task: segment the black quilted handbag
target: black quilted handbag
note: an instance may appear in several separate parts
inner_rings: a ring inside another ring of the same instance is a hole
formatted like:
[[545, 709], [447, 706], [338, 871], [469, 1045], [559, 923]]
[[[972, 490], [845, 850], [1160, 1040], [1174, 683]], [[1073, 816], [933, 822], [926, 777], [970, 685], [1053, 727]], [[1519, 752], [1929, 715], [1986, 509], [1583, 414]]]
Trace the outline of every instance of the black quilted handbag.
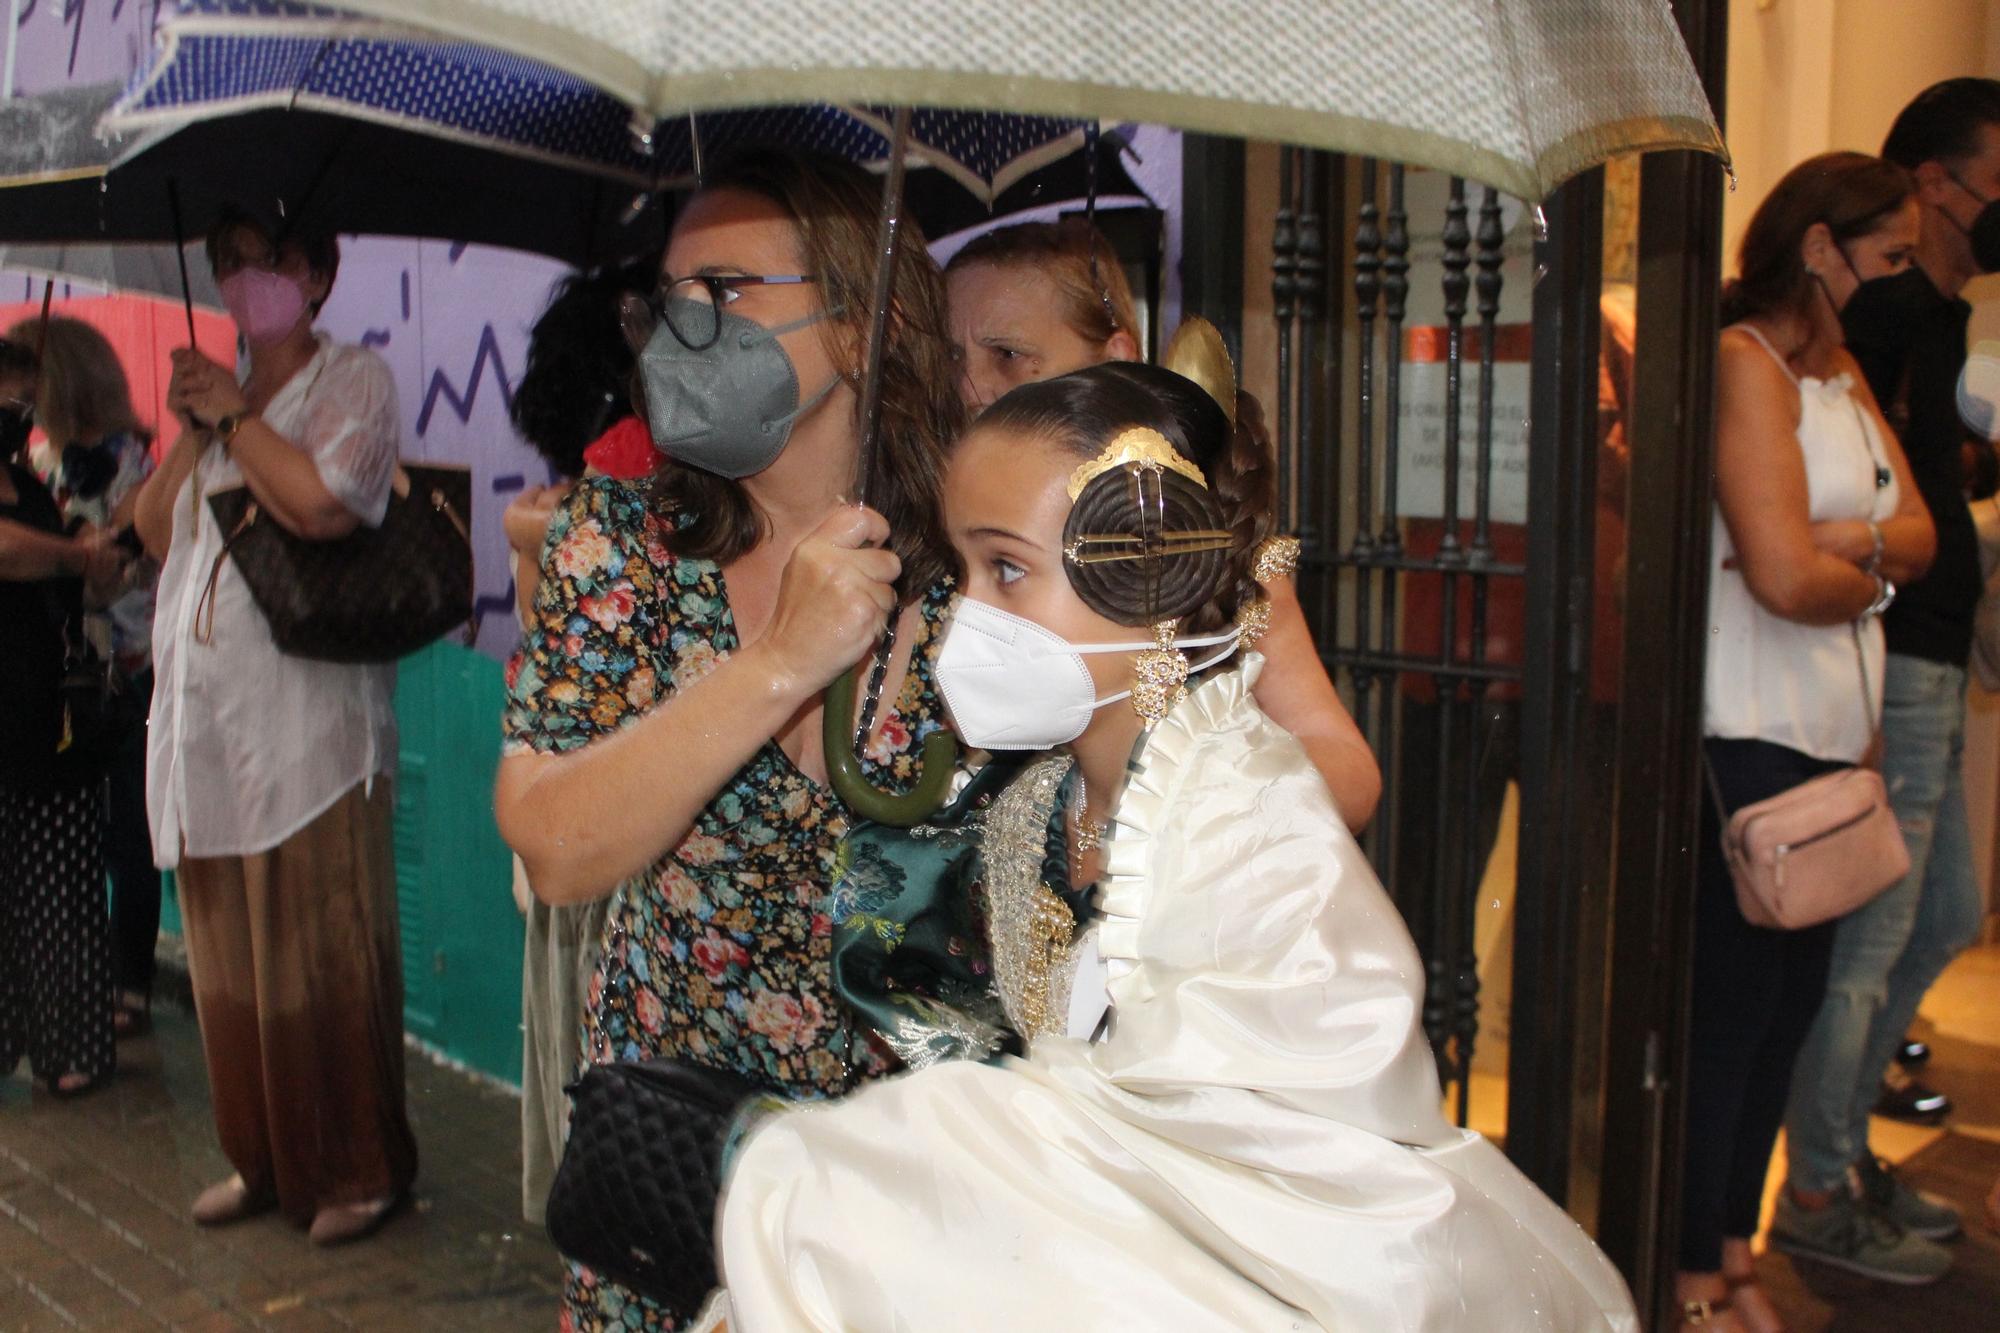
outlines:
[[204, 644], [212, 627], [215, 584], [224, 558], [233, 558], [279, 649], [291, 655], [344, 663], [390, 662], [421, 648], [471, 619], [475, 575], [468, 523], [471, 495], [470, 471], [462, 466], [407, 464], [400, 467], [382, 523], [331, 541], [304, 540], [264, 517], [247, 487], [229, 487], [209, 494], [208, 505], [227, 536], [203, 595], [209, 616], [198, 605], [194, 630]]
[[724, 1143], [739, 1107], [762, 1090], [735, 1073], [661, 1059], [594, 1065], [569, 1087], [572, 1109], [568, 1138], [545, 1209], [545, 1226], [558, 1249], [569, 1258], [667, 1308], [678, 1323], [693, 1318], [717, 1283], [713, 1231]]

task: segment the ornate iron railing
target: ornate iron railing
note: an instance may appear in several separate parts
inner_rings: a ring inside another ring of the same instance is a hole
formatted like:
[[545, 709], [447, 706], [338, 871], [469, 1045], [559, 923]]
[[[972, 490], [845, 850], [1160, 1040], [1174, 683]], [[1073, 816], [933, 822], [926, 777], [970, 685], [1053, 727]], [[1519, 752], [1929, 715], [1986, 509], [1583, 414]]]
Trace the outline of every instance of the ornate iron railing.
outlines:
[[[1413, 543], [1404, 423], [1410, 386], [1405, 373], [1414, 262], [1404, 166], [1287, 147], [1280, 152], [1271, 257], [1277, 388], [1273, 419], [1285, 525], [1303, 541], [1300, 593], [1328, 664], [1385, 771], [1384, 797], [1363, 843], [1412, 928], [1425, 964], [1427, 991], [1423, 1020], [1462, 1123], [1468, 1114], [1473, 1060], [1480, 1034], [1480, 981], [1475, 944], [1476, 898], [1498, 820], [1497, 798], [1514, 766], [1488, 742], [1507, 725], [1490, 701], [1510, 694], [1521, 678], [1518, 650], [1502, 661], [1488, 654], [1493, 584], [1525, 577], [1525, 565], [1500, 559], [1494, 545], [1495, 379], [1504, 279], [1502, 207], [1496, 191], [1478, 186], [1476, 224], [1465, 180], [1449, 180], [1437, 259], [1444, 367], [1439, 512], [1424, 525], [1436, 539]], [[1468, 317], [1474, 319], [1476, 413], [1469, 442], [1461, 425]], [[1350, 183], [1355, 192], [1350, 247], [1339, 244]], [[1470, 469], [1471, 513], [1464, 513], [1459, 492]]]

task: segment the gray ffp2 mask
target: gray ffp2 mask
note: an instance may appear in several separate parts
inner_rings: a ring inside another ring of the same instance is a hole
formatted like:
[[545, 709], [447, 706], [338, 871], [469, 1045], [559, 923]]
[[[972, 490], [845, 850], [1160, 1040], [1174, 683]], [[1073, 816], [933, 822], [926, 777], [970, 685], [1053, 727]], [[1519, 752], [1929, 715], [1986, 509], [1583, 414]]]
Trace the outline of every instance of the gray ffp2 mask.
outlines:
[[[719, 335], [702, 351], [688, 349], [662, 318], [640, 355], [650, 433], [656, 450], [671, 459], [733, 480], [751, 476], [770, 466], [783, 451], [795, 420], [821, 403], [839, 382], [839, 376], [801, 403], [797, 371], [778, 337], [826, 319], [824, 311], [770, 329], [726, 310], [713, 309]], [[675, 305], [700, 306], [704, 303], [677, 298]]]

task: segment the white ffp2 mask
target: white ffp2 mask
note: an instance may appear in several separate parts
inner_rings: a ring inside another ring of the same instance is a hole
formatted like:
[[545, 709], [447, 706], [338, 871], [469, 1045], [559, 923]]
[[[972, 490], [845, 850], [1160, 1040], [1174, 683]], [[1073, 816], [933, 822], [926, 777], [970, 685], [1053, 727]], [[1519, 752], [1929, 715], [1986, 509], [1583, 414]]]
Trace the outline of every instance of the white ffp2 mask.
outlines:
[[[1158, 647], [1153, 641], [1075, 645], [1045, 627], [982, 602], [961, 597], [936, 663], [937, 680], [958, 735], [969, 746], [991, 750], [1041, 750], [1064, 744], [1083, 734], [1097, 708], [1129, 697], [1130, 689], [1099, 699], [1083, 657], [1090, 654], [1136, 652]], [[1192, 669], [1202, 670], [1234, 653], [1239, 631], [1235, 627], [1218, 634], [1176, 639], [1176, 648], [1229, 645]]]

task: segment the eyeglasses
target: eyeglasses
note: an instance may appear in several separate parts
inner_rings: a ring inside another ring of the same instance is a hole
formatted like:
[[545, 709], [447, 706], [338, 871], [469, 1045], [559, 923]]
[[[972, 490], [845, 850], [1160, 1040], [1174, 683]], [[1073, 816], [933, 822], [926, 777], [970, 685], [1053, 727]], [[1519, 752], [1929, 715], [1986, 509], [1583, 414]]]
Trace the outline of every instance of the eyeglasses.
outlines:
[[735, 298], [739, 289], [753, 286], [798, 285], [812, 283], [817, 279], [804, 275], [701, 274], [667, 281], [646, 300], [655, 317], [665, 322], [670, 331], [689, 351], [702, 351], [714, 345], [720, 335], [719, 309]]

